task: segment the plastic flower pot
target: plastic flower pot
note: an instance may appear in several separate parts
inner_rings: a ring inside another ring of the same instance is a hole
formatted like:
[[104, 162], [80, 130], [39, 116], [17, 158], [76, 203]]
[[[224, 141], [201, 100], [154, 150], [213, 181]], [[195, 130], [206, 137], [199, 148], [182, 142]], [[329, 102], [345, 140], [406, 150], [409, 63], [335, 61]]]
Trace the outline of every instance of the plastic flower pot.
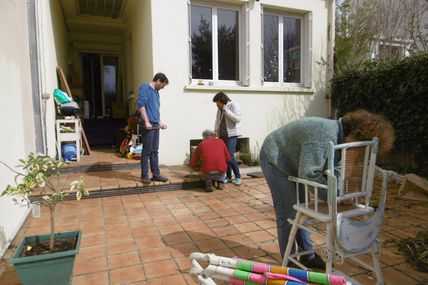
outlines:
[[44, 254], [26, 257], [20, 257], [22, 252], [26, 248], [28, 244], [34, 243], [36, 240], [41, 241], [49, 241], [50, 235], [42, 235], [26, 237], [24, 239], [18, 247], [11, 259], [10, 258], [9, 263], [13, 264], [20, 279], [24, 285], [48, 285], [52, 284], [59, 285], [67, 285], [71, 284], [71, 280], [75, 257], [75, 256], [79, 251], [81, 236], [81, 231], [70, 231], [72, 232], [56, 233], [55, 235], [55, 239], [68, 238], [75, 238], [75, 249], [66, 251]]

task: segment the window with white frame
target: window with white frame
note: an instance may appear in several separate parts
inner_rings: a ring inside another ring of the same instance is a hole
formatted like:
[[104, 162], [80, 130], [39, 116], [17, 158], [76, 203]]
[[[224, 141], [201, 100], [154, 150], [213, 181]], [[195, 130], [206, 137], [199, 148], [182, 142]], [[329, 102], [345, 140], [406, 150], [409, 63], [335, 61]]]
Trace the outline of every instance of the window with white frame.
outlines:
[[292, 83], [300, 85], [303, 81], [303, 62], [302, 55], [304, 52], [302, 48], [303, 37], [302, 36], [302, 18], [293, 16], [264, 13], [263, 18], [263, 80], [265, 85], [270, 83], [277, 84], [288, 84]]
[[236, 82], [240, 80], [240, 24], [240, 13], [239, 8], [216, 6], [217, 5], [194, 4], [192, 2], [191, 7], [190, 35], [191, 39], [191, 75], [192, 81], [211, 81]]

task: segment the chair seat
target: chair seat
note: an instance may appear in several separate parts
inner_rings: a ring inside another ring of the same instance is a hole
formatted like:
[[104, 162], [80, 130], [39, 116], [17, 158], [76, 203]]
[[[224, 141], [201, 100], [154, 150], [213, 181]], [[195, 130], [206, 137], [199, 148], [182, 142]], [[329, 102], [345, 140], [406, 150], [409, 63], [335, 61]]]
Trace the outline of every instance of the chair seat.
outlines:
[[[324, 202], [321, 203], [318, 203], [318, 211], [315, 211], [315, 207], [314, 203], [310, 203], [307, 207], [305, 204], [297, 204], [293, 206], [294, 209], [314, 219], [316, 219], [322, 222], [332, 222], [332, 216], [329, 212], [328, 204]], [[375, 210], [371, 207], [365, 207], [361, 205], [357, 206], [353, 205], [347, 205], [337, 204], [337, 211], [340, 215], [348, 218], [368, 214]]]

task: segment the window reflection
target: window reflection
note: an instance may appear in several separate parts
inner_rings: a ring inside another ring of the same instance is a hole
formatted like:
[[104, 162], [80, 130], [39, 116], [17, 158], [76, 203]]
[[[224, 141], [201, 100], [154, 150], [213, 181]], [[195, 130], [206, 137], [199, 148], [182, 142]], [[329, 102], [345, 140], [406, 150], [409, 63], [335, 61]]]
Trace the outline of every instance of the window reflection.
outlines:
[[226, 10], [222, 9], [218, 9], [218, 53], [219, 75], [219, 80], [239, 80], [239, 49], [238, 12], [236, 11]]
[[212, 16], [212, 8], [192, 5], [191, 10], [191, 29], [192, 51], [192, 77], [200, 79], [212, 79]]
[[300, 64], [301, 60], [301, 30], [300, 19], [284, 17], [283, 24], [284, 28], [283, 31], [284, 63], [283, 82], [300, 82], [300, 74], [301, 68]]
[[279, 25], [278, 16], [266, 15], [263, 17], [264, 33], [264, 81], [271, 82], [278, 82], [278, 32], [278, 23]]

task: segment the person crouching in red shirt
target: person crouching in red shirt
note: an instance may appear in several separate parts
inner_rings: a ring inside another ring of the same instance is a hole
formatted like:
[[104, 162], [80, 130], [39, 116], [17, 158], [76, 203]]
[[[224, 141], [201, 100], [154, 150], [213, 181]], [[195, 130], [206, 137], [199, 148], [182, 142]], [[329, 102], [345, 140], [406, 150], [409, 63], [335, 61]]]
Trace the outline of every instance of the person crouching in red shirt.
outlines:
[[229, 152], [223, 140], [216, 137], [214, 132], [210, 130], [206, 130], [202, 132], [203, 140], [197, 147], [192, 158], [189, 162], [190, 167], [194, 168], [199, 160], [201, 158], [201, 176], [205, 182], [205, 189], [208, 193], [213, 191], [213, 184], [218, 190], [224, 189], [224, 185], [225, 173], [227, 169], [227, 164], [231, 159]]

